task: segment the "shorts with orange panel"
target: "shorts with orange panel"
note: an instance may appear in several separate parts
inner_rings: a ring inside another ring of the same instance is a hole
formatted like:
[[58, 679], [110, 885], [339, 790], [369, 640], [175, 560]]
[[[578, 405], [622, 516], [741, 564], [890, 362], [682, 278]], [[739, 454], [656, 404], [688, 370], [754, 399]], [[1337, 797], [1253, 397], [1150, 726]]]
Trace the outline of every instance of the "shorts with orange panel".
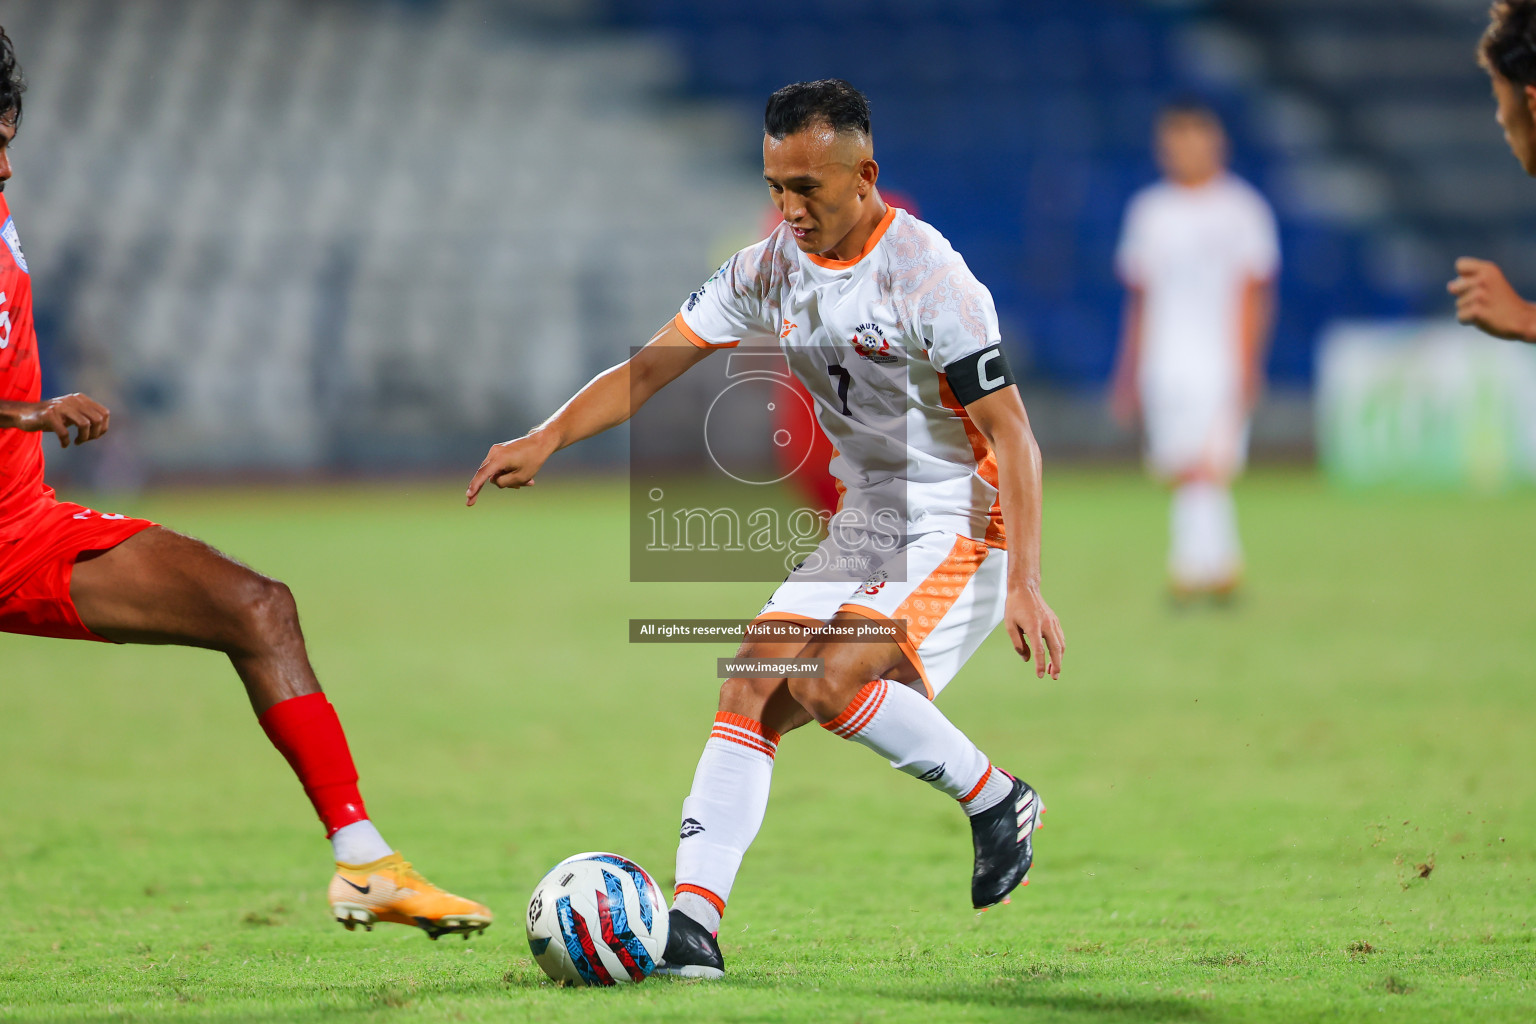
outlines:
[[[778, 619], [828, 621], [841, 611], [873, 619], [905, 621], [906, 637], [902, 649], [921, 676], [930, 700], [938, 695], [1003, 618], [1006, 597], [1007, 551], [952, 532], [938, 530], [904, 537], [901, 546], [886, 561], [903, 567], [898, 574], [879, 567], [858, 583], [796, 579], [800, 569], [790, 575], [759, 614], [758, 620]], [[836, 557], [841, 549], [831, 536], [816, 551], [824, 557]], [[819, 561], [814, 553], [803, 566]]]
[[156, 523], [114, 514], [103, 514], [82, 506], [48, 498], [18, 516], [7, 518], [5, 536], [0, 538], [0, 632], [107, 642], [83, 625], [69, 594], [75, 561], [85, 553], [110, 549]]

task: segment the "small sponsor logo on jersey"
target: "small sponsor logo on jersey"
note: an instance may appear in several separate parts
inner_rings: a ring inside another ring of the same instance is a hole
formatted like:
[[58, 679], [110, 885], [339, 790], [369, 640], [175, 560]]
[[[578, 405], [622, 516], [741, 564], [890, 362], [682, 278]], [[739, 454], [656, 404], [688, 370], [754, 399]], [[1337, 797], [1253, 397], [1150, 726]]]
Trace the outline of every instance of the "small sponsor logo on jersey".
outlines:
[[881, 569], [872, 574], [860, 587], [857, 593], [869, 596], [876, 596], [881, 591], [888, 581], [888, 574], [885, 569]]
[[786, 318], [782, 322], [782, 328], [780, 336], [781, 340], [788, 338], [791, 332], [799, 326], [799, 325]]
[[704, 832], [705, 828], [697, 819], [690, 817], [683, 820], [679, 835], [680, 839], [686, 839]]
[[701, 296], [700, 292], [696, 291], [690, 294], [685, 306], [685, 310], [691, 312], [697, 305], [700, 300]]
[[852, 347], [859, 356], [869, 361], [881, 364], [892, 364], [899, 361], [899, 357], [885, 337], [883, 330], [878, 324], [865, 323], [857, 326], [855, 333], [851, 340]]
[[945, 774], [946, 767], [946, 763], [939, 763], [917, 777], [920, 781], [929, 782], [935, 782]]
[[0, 231], [0, 235], [4, 240], [12, 255], [15, 262], [23, 273], [29, 273], [28, 265], [22, 250], [17, 230], [15, 226], [13, 217], [8, 217]]

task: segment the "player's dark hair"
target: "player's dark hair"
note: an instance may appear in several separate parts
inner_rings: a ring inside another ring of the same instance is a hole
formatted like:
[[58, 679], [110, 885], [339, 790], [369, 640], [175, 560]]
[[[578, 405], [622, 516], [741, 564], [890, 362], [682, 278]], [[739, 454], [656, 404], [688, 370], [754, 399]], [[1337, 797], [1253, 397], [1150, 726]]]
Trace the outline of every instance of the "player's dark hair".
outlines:
[[1536, 85], [1536, 3], [1531, 0], [1497, 0], [1489, 10], [1490, 22], [1480, 41], [1478, 51], [1479, 62], [1485, 69], [1498, 74], [1509, 81], [1521, 85]]
[[859, 132], [869, 136], [871, 132], [870, 107], [864, 94], [843, 79], [827, 79], [818, 81], [793, 83], [774, 92], [767, 101], [764, 122], [764, 133], [779, 141], [812, 125], [825, 124], [837, 132]]
[[26, 89], [26, 83], [15, 54], [13, 44], [3, 28], [0, 28], [0, 115], [15, 125], [19, 125], [22, 111], [22, 96]]

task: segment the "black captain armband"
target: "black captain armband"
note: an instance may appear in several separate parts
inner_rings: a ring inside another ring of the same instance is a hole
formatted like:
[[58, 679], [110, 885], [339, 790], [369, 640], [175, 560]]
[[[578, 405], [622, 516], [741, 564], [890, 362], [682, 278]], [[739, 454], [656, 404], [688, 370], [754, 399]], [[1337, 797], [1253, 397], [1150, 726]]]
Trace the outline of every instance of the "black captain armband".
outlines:
[[1008, 386], [1016, 384], [1000, 344], [995, 344], [986, 348], [958, 359], [944, 367], [952, 392], [962, 405], [967, 405]]

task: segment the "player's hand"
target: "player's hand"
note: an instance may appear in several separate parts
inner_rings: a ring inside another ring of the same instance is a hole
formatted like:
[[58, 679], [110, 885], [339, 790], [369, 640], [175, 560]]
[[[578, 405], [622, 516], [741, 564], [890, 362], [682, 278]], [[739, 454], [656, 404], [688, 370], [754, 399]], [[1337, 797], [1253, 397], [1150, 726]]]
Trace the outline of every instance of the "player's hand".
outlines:
[[71, 444], [71, 427], [75, 429], [74, 444], [82, 444], [102, 436], [109, 430], [110, 410], [83, 394], [76, 393], [29, 404], [16, 418], [16, 428], [31, 432], [52, 432], [58, 437], [61, 447], [66, 448]]
[[552, 452], [552, 446], [536, 432], [492, 447], [475, 474], [466, 492], [466, 504], [473, 507], [482, 488], [489, 482], [500, 488], [519, 488], [536, 484], [534, 477]]
[[1456, 309], [1458, 322], [1471, 325], [1493, 336], [1507, 340], [1536, 341], [1536, 307], [1522, 299], [1508, 282], [1500, 268], [1492, 262], [1464, 257], [1456, 261], [1457, 278], [1449, 283], [1448, 291], [1457, 297]]
[[1010, 638], [1017, 653], [1027, 662], [1034, 656], [1037, 678], [1043, 678], [1048, 672], [1052, 679], [1059, 679], [1065, 646], [1064, 634], [1058, 618], [1045, 601], [1038, 589], [1032, 586], [1010, 587], [1005, 609], [1005, 620]]

